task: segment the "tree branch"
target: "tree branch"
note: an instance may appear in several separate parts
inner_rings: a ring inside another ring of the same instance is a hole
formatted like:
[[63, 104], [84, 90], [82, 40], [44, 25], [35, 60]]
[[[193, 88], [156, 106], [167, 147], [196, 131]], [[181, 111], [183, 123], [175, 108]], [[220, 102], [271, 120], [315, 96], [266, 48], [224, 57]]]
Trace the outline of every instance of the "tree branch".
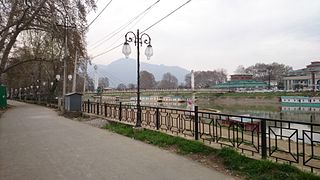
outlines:
[[5, 73], [11, 69], [20, 65], [30, 62], [37, 62], [41, 61], [46, 62], [51, 62], [54, 60], [49, 60], [41, 58], [32, 58], [34, 59], [29, 59], [22, 61], [20, 61], [14, 64], [10, 65], [3, 70], [3, 73]]

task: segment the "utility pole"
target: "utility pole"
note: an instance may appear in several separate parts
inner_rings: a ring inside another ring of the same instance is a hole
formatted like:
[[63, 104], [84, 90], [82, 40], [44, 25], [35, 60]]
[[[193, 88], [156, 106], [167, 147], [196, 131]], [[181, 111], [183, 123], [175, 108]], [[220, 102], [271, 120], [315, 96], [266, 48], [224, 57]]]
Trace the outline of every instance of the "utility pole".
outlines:
[[65, 29], [65, 41], [64, 46], [65, 44], [64, 49], [65, 47], [64, 51], [64, 55], [63, 70], [63, 86], [62, 101], [62, 105], [63, 107], [61, 109], [63, 114], [65, 109], [64, 105], [65, 101], [66, 100], [64, 100], [66, 92], [66, 80], [67, 76], [66, 78], [67, 71], [66, 73], [67, 69], [67, 65], [68, 51], [67, 40], [68, 42], [68, 34], [67, 36], [68, 30], [68, 17], [65, 17], [64, 27]]
[[87, 58], [85, 64], [85, 69], [84, 80], [83, 91], [83, 95], [85, 92], [86, 88], [87, 74], [87, 70], [88, 60]]
[[73, 81], [72, 92], [76, 92], [76, 84], [77, 70], [78, 66], [77, 68], [77, 64], [78, 56], [77, 58], [78, 53], [77, 55], [77, 50], [76, 48], [75, 55], [75, 61], [74, 66]]

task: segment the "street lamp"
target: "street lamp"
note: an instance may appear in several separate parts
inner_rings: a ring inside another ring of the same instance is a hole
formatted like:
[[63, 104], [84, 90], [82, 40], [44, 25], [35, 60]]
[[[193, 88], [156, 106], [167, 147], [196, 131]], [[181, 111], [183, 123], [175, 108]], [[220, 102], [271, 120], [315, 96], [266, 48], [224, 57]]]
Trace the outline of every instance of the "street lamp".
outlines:
[[70, 73], [68, 76], [68, 80], [71, 81], [72, 79], [72, 75]]
[[140, 35], [139, 33], [139, 29], [138, 28], [136, 35], [135, 33], [131, 31], [126, 33], [125, 36], [125, 44], [124, 42], [122, 51], [126, 58], [128, 58], [131, 53], [131, 48], [129, 44], [130, 42], [134, 42], [134, 44], [137, 48], [137, 116], [136, 127], [141, 127], [141, 115], [140, 96], [140, 46], [144, 45], [142, 44], [147, 44], [147, 47], [145, 51], [145, 56], [146, 54], [148, 61], [153, 54], [153, 50], [151, 44], [151, 39], [149, 35], [145, 33], [144, 33]]
[[47, 82], [43, 81], [45, 82], [42, 82], [43, 88], [40, 88], [40, 100], [42, 95], [42, 99], [47, 103], [48, 99], [46, 92], [45, 94], [46, 90], [46, 86]]
[[56, 80], [59, 81], [60, 79], [60, 75], [58, 73], [56, 76]]

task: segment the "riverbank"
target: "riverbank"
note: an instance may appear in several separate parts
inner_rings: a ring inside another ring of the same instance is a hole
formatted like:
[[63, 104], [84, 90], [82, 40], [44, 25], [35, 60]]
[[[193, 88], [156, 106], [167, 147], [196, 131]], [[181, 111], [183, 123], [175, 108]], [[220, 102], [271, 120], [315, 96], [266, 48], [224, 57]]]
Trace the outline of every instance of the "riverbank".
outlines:
[[[242, 103], [251, 104], [255, 103], [262, 104], [260, 103], [268, 104], [272, 103], [273, 104], [279, 102], [281, 96], [310, 96], [319, 95], [312, 92], [209, 92], [211, 93], [198, 91], [193, 92], [179, 91], [178, 90], [174, 92], [141, 92], [141, 96], [149, 97], [150, 96], [157, 96], [161, 97], [168, 96], [173, 96], [185, 98], [191, 98], [194, 94], [197, 100], [218, 100], [217, 103], [222, 103], [224, 102], [228, 104], [233, 103], [240, 100], [246, 100]], [[101, 95], [104, 97], [111, 97], [108, 99], [115, 99], [116, 96], [119, 101], [129, 101], [131, 98], [136, 96], [136, 92], [132, 91], [133, 92], [106, 92]], [[95, 93], [88, 93], [84, 95], [84, 99], [93, 99], [98, 95]]]

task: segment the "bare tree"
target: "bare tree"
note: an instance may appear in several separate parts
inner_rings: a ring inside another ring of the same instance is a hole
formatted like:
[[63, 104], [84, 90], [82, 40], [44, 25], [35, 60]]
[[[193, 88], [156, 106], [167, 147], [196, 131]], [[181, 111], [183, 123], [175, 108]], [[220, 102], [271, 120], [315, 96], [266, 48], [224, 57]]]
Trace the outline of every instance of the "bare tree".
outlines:
[[108, 77], [100, 77], [98, 81], [98, 86], [102, 88], [110, 87], [109, 86], [109, 81]]
[[92, 78], [90, 77], [88, 77], [87, 82], [87, 90], [90, 91], [94, 91], [94, 82]]
[[[86, 15], [89, 9], [95, 8], [95, 4], [93, 0], [43, 0], [35, 1], [27, 0], [23, 1], [19, 0], [13, 0], [9, 1], [5, 0], [0, 0], [0, 76], [12, 68], [23, 64], [30, 61], [38, 61], [49, 60], [45, 53], [43, 56], [34, 56], [34, 54], [30, 54], [30, 57], [22, 59], [16, 56], [14, 57], [13, 51], [18, 48], [27, 47], [27, 43], [24, 38], [31, 35], [35, 38], [40, 34], [52, 43], [58, 43], [55, 45], [61, 49], [64, 42], [64, 37], [68, 32], [69, 40], [68, 47], [70, 58], [72, 58], [73, 52], [77, 49], [79, 52], [80, 56], [86, 56], [85, 43], [83, 38], [87, 28], [86, 21]], [[77, 27], [72, 29], [68, 29], [67, 26]], [[38, 44], [43, 47], [49, 44]], [[18, 39], [20, 43], [16, 43]], [[68, 16], [68, 21], [65, 20]]]
[[136, 88], [136, 85], [131, 83], [128, 84], [128, 89], [132, 90]]
[[151, 89], [155, 87], [156, 83], [155, 78], [153, 74], [147, 71], [141, 71], [140, 74], [140, 83], [141, 81], [140, 88], [143, 89]]
[[162, 79], [159, 84], [159, 88], [169, 89], [173, 89], [178, 87], [178, 81], [176, 77], [170, 73], [169, 72], [164, 74]]
[[[227, 78], [227, 75], [226, 70], [222, 69], [217, 69], [219, 70], [207, 71], [195, 71], [194, 73], [195, 83], [195, 87], [198, 88], [207, 88], [218, 83], [225, 82]], [[187, 74], [185, 77], [185, 85], [187, 88], [191, 88], [191, 74]]]
[[125, 84], [121, 83], [117, 86], [117, 90], [125, 90], [127, 88]]
[[246, 73], [246, 69], [243, 65], [239, 65], [234, 72], [236, 74], [245, 74]]
[[255, 80], [264, 81], [272, 80], [274, 81], [281, 82], [283, 77], [290, 71], [292, 70], [292, 67], [283, 64], [279, 64], [275, 62], [274, 62], [270, 64], [258, 63], [256, 63], [256, 64], [247, 68], [246, 67], [246, 72], [253, 75], [253, 77]]

